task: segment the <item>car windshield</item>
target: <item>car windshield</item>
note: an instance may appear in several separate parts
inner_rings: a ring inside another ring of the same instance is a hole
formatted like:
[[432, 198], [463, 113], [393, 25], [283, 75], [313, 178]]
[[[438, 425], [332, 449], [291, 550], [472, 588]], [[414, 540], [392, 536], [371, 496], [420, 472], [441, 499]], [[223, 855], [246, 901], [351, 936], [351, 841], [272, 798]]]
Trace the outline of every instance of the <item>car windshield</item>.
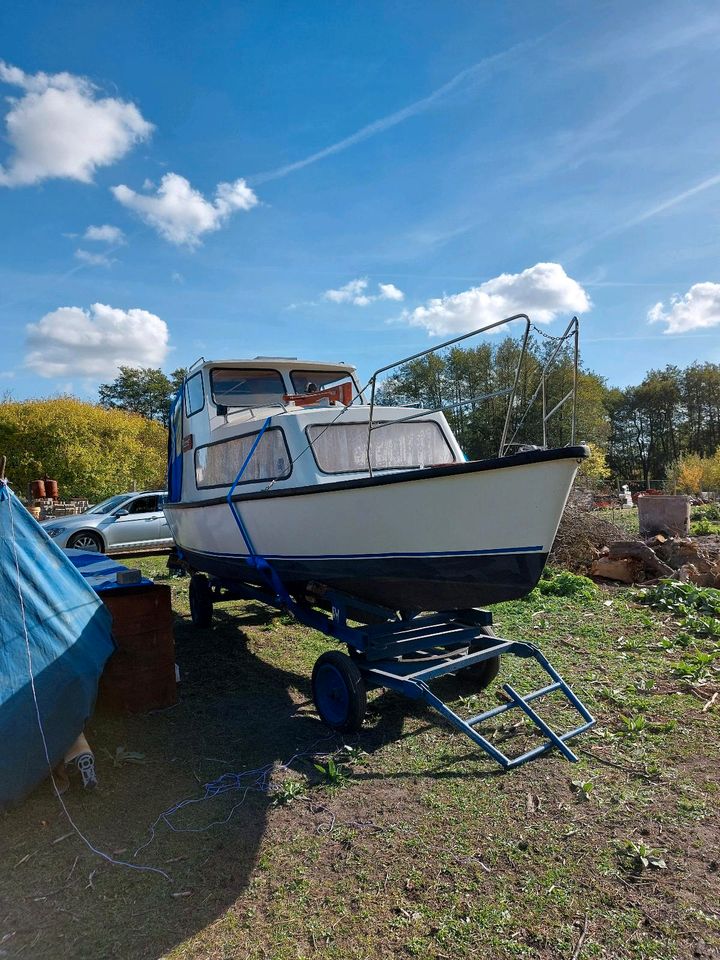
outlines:
[[132, 495], [130, 494], [123, 494], [121, 495], [116, 495], [105, 500], [86, 511], [89, 514], [108, 514], [129, 500]]

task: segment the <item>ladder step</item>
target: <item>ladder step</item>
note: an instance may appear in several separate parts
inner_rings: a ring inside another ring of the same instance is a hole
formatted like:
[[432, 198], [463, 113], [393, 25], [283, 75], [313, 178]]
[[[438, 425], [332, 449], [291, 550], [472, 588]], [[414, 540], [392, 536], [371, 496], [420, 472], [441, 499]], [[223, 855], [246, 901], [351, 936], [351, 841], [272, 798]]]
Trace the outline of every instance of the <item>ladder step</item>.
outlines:
[[510, 684], [505, 684], [504, 688], [513, 699], [515, 703], [536, 725], [546, 736], [563, 754], [567, 759], [573, 762], [577, 762], [578, 758], [562, 739], [537, 713], [514, 689]]
[[424, 667], [406, 676], [408, 679], [419, 680], [429, 680], [450, 673], [460, 672], [467, 667], [480, 663], [495, 656], [502, 654], [511, 645], [507, 640], [480, 651], [476, 651], [452, 658], [448, 658], [442, 663]]
[[[499, 715], [516, 706], [515, 702], [511, 701], [501, 705], [469, 719], [465, 721], [468, 725], [473, 726]], [[524, 696], [524, 702], [528, 703], [557, 690], [562, 689], [563, 685], [559, 682], [555, 682]]]

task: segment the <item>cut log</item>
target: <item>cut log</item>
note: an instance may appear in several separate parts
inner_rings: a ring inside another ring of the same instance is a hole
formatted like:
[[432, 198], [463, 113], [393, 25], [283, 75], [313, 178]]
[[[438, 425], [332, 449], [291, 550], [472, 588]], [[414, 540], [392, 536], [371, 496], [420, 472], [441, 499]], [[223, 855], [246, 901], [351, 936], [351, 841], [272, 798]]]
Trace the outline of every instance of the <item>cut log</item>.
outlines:
[[701, 554], [697, 543], [691, 539], [682, 538], [670, 540], [656, 548], [656, 554], [676, 571], [688, 564], [695, 566], [700, 573], [710, 573], [713, 564]]
[[590, 570], [590, 575], [629, 584], [640, 582], [646, 579], [644, 562], [638, 559], [628, 558], [619, 558], [613, 559], [608, 556], [601, 556], [592, 563]]
[[717, 569], [712, 568], [708, 571], [699, 570], [697, 566], [692, 563], [688, 563], [679, 568], [675, 574], [678, 579], [684, 582], [690, 582], [702, 587], [717, 587], [720, 580]]
[[640, 562], [644, 567], [648, 575], [646, 579], [657, 577], [672, 577], [674, 572], [672, 568], [658, 558], [655, 552], [646, 545], [640, 541], [617, 541], [609, 545], [608, 556], [610, 560], [631, 559]]

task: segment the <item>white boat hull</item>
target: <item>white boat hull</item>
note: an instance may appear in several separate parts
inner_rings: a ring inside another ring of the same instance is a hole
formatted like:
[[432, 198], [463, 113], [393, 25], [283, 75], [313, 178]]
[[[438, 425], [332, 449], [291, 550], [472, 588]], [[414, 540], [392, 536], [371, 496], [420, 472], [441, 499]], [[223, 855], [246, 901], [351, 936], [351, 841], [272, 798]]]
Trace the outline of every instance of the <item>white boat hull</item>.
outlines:
[[[268, 561], [292, 591], [311, 580], [396, 609], [448, 610], [481, 605], [525, 596], [539, 580], [578, 467], [586, 452], [582, 446], [551, 451], [533, 451], [497, 460], [468, 463], [301, 488], [240, 495], [232, 498], [254, 551]], [[258, 577], [249, 561], [250, 550], [225, 498], [209, 501], [166, 505], [165, 511], [176, 542], [189, 566], [225, 581], [251, 582]]]

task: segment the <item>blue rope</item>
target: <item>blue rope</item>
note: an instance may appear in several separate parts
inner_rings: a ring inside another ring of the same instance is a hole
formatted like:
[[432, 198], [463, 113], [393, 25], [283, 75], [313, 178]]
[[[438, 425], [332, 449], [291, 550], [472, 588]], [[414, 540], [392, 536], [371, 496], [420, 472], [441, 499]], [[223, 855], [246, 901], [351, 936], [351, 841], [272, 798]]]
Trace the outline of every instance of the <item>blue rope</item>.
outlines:
[[232, 514], [239, 529], [249, 554], [248, 563], [258, 571], [265, 581], [269, 583], [281, 603], [290, 609], [294, 611], [295, 605], [278, 574], [265, 558], [256, 551], [249, 533], [233, 500], [233, 495], [253, 456], [263, 436], [271, 424], [272, 417], [268, 417], [255, 439], [228, 493], [226, 498]]
[[[332, 756], [333, 752], [316, 751], [317, 746], [330, 740], [337, 742], [337, 734], [331, 734], [318, 740], [303, 751], [299, 751], [288, 760], [277, 764], [272, 762], [258, 768], [241, 772], [226, 772], [216, 779], [203, 784], [202, 795], [183, 799], [175, 803], [158, 815], [149, 828], [149, 838], [135, 850], [135, 857], [155, 840], [159, 825], [164, 824], [172, 833], [201, 833], [230, 822], [237, 808], [243, 804], [249, 793], [254, 792], [270, 796], [279, 789], [273, 786], [273, 777], [281, 773], [290, 774], [293, 767], [304, 761], [314, 761]], [[177, 824], [172, 821], [174, 816], [185, 809], [214, 800], [228, 794], [240, 794], [239, 799], [234, 802], [227, 813], [219, 819], [215, 819], [197, 826]]]

